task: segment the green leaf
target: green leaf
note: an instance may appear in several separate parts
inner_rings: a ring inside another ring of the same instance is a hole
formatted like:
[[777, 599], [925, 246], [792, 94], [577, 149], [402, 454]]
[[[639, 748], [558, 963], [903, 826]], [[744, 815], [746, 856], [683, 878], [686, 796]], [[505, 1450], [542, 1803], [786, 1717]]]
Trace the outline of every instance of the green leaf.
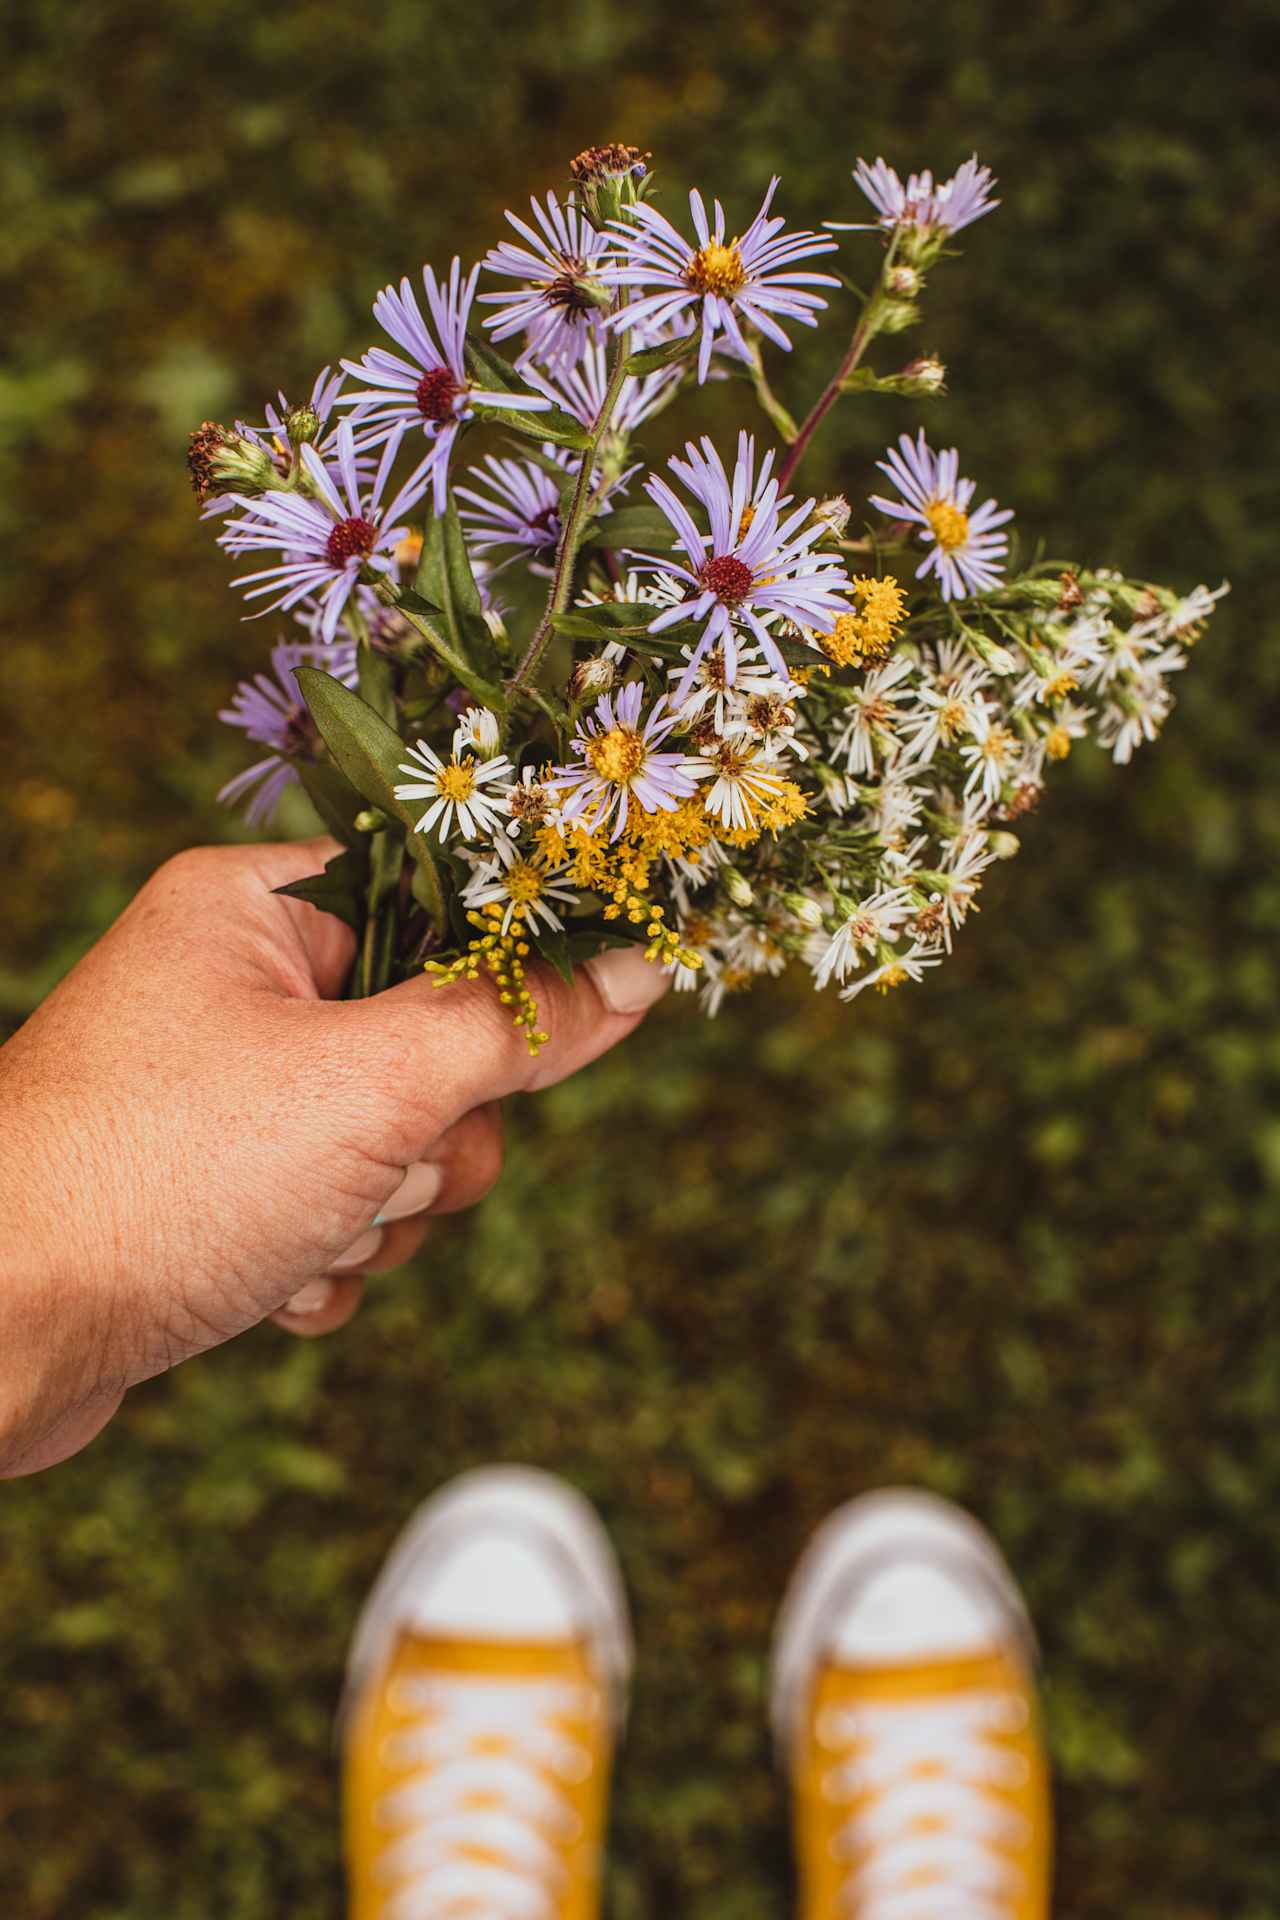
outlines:
[[405, 747], [398, 734], [355, 692], [319, 668], [300, 666], [294, 670], [300, 691], [336, 765], [364, 800], [411, 827], [416, 816], [412, 804], [396, 800], [394, 788]]
[[497, 402], [474, 401], [477, 417], [495, 422], [524, 437], [540, 442], [546, 441], [581, 451], [590, 445], [590, 432], [570, 414], [556, 407], [534, 411], [517, 410], [504, 408]]
[[391, 660], [385, 655], [374, 652], [368, 645], [360, 645], [358, 652], [358, 688], [361, 698], [389, 724], [394, 726], [396, 716], [394, 667]]
[[621, 508], [593, 522], [581, 544], [585, 548], [603, 548], [614, 549], [628, 547], [647, 552], [671, 552], [676, 548], [677, 534], [670, 521], [656, 507], [636, 506]]
[[450, 496], [445, 513], [428, 518], [424, 532], [424, 543], [413, 589], [401, 593], [398, 603], [463, 683], [489, 704], [489, 695], [495, 693], [500, 707], [503, 695], [496, 683], [501, 672], [499, 656], [483, 615], [483, 603], [473, 574], [454, 498]]
[[557, 616], [554, 623], [559, 631], [571, 631], [561, 623], [571, 619], [581, 623], [575, 631], [582, 632], [581, 622], [600, 632], [603, 638], [616, 637], [620, 630], [645, 628], [663, 609], [651, 603], [605, 600], [578, 610], [572, 615]]
[[363, 927], [366, 915], [365, 896], [366, 884], [364, 864], [353, 850], [346, 849], [326, 863], [323, 872], [274, 889], [276, 893], [303, 900], [320, 910], [336, 916], [359, 933]]
[[368, 803], [333, 762], [302, 763], [298, 768], [299, 778], [320, 820], [330, 833], [347, 847], [367, 852], [367, 838], [353, 825], [356, 816]]
[[[648, 632], [641, 623], [624, 626], [594, 621], [591, 616], [604, 610], [593, 608], [555, 617], [553, 624], [556, 631], [574, 639], [583, 639], [597, 646], [607, 639], [622, 639], [639, 653], [674, 661], [682, 659], [682, 648], [696, 643], [704, 629], [696, 622], [683, 621], [655, 635]], [[651, 619], [659, 610], [654, 608], [649, 611]]]
[[474, 378], [490, 390], [517, 392], [527, 391], [511, 364], [495, 351], [483, 336], [468, 333], [465, 343], [465, 356], [468, 367]]
[[689, 336], [677, 338], [654, 347], [638, 351], [630, 355], [625, 364], [625, 374], [633, 376], [644, 376], [693, 355], [697, 350], [699, 343], [699, 333], [695, 332]]
[[531, 942], [541, 957], [554, 967], [568, 985], [573, 985], [573, 967], [568, 938], [563, 928], [553, 928], [540, 924], [527, 927]]

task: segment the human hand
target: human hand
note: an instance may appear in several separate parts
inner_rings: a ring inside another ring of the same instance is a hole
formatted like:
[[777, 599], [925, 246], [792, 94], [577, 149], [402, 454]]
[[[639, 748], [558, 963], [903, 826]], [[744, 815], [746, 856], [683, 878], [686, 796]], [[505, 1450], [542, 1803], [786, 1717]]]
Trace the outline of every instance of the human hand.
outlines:
[[0, 1053], [0, 1475], [39, 1471], [81, 1448], [109, 1421], [130, 1386], [271, 1317], [294, 1334], [324, 1333], [347, 1321], [359, 1302], [363, 1274], [401, 1265], [426, 1237], [428, 1216], [474, 1205], [496, 1180], [502, 1158], [500, 1099], [556, 1083], [627, 1036], [667, 982], [636, 948], [609, 950], [580, 971], [572, 989], [545, 967], [529, 969], [548, 1043], [535, 1058], [486, 981], [435, 990], [425, 975], [365, 1001], [338, 1001], [354, 939], [342, 922], [271, 890], [317, 870], [333, 846], [314, 843], [194, 850], [162, 866], [115, 924]]

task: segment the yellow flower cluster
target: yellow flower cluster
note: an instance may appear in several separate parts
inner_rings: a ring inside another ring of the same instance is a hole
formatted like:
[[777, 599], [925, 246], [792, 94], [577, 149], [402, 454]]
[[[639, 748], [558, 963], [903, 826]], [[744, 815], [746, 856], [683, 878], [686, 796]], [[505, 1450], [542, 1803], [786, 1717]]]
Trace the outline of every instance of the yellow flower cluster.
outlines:
[[905, 615], [905, 597], [892, 575], [879, 579], [857, 575], [850, 584], [857, 608], [838, 617], [832, 633], [816, 635], [822, 650], [839, 666], [861, 667], [887, 656], [895, 644], [899, 627]]
[[438, 989], [460, 979], [477, 980], [482, 963], [494, 980], [501, 1004], [513, 1007], [513, 1024], [525, 1032], [530, 1054], [537, 1054], [550, 1037], [538, 1027], [538, 1011], [535, 999], [525, 983], [525, 962], [531, 951], [520, 916], [514, 918], [505, 934], [502, 929], [504, 911], [501, 903], [495, 902], [467, 916], [468, 922], [479, 931], [463, 953], [449, 963], [427, 961], [426, 970], [436, 976], [434, 984]]
[[[647, 938], [646, 957], [652, 961], [678, 962], [697, 968], [702, 959], [683, 946], [675, 930], [665, 925], [664, 909], [647, 898], [653, 861], [660, 851], [684, 852], [710, 838], [690, 811], [683, 839], [678, 833], [662, 847], [646, 845], [647, 831], [655, 816], [638, 814], [618, 841], [609, 841], [604, 825], [591, 829], [572, 825], [564, 831], [547, 824], [538, 833], [539, 854], [551, 865], [567, 864], [569, 879], [576, 885], [606, 897], [603, 918], [611, 921], [625, 916], [632, 925], [645, 924]], [[691, 803], [685, 802], [678, 811], [684, 813]]]

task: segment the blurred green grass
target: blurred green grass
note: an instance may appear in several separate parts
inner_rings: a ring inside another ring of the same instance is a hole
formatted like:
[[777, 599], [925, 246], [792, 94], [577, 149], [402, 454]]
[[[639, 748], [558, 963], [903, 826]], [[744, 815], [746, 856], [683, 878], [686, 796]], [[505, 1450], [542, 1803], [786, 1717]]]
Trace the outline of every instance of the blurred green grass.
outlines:
[[[367, 300], [390, 275], [492, 242], [504, 207], [559, 181], [569, 155], [599, 137], [652, 147], [671, 202], [697, 181], [744, 218], [775, 167], [793, 220], [852, 217], [855, 155], [950, 168], [975, 148], [1000, 173], [1004, 205], [933, 280], [924, 328], [903, 345], [947, 360], [953, 393], [925, 416], [1048, 549], [1190, 585], [1234, 579], [1160, 749], [1125, 772], [1073, 761], [949, 967], [922, 989], [852, 1013], [784, 984], [706, 1027], [682, 1005], [663, 1008], [646, 1042], [514, 1114], [509, 1171], [497, 1194], [329, 1344], [299, 1347], [268, 1331], [146, 1388], [88, 1455], [4, 1494], [0, 1895], [29, 1920], [253, 1920], [340, 1912], [330, 1721], [350, 1621], [393, 1533], [416, 1499], [464, 1464], [518, 1456], [568, 1473], [602, 1505], [634, 1593], [642, 1656], [614, 1827], [613, 1912], [750, 1920], [787, 1911], [785, 1809], [761, 1716], [770, 1612], [805, 1531], [839, 1498], [884, 1481], [918, 1481], [964, 1500], [995, 1529], [1027, 1591], [1043, 1637], [1060, 1809], [1060, 1911], [1178, 1920], [1279, 1915], [1280, 1676], [1277, 1671], [1280, 1348], [1272, 1286], [1280, 1211], [1277, 714], [1273, 460], [1280, 353], [1266, 310], [1280, 194], [1272, 161], [1274, 9], [1246, 0], [1216, 20], [1190, 5], [767, 6], [527, 7], [209, 0], [187, 9], [37, 0], [15, 21], [1, 134], [9, 364], [0, 380], [5, 910], [0, 1015], [19, 1019], [163, 856], [236, 829], [211, 796], [243, 757], [210, 716], [269, 635], [241, 624], [180, 473], [186, 427], [302, 387], [321, 362], [367, 343]], [[864, 492], [869, 459], [915, 412], [864, 401], [823, 430], [812, 479]], [[777, 371], [783, 396], [799, 404], [838, 350], [830, 326]]]

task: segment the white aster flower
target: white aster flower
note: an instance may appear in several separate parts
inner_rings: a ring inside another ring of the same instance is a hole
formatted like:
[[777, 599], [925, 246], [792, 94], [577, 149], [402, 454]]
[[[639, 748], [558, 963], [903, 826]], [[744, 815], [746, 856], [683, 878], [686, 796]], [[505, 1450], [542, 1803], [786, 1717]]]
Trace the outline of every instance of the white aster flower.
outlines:
[[816, 989], [823, 990], [834, 976], [842, 985], [849, 972], [862, 965], [866, 956], [875, 953], [883, 942], [892, 942], [916, 910], [908, 891], [903, 888], [875, 891], [853, 905], [833, 935], [825, 939], [816, 935], [810, 950]]
[[848, 773], [869, 776], [874, 772], [878, 759], [891, 759], [897, 750], [898, 704], [910, 696], [911, 691], [904, 683], [915, 670], [914, 663], [904, 653], [893, 657], [867, 675], [846, 709], [846, 722], [832, 749], [834, 757], [844, 756]]
[[1021, 759], [1022, 747], [1018, 736], [998, 718], [999, 706], [979, 698], [975, 702], [972, 738], [961, 745], [960, 752], [970, 769], [966, 787], [966, 792], [979, 788], [991, 804], [998, 802], [1005, 781], [1013, 775]]
[[865, 974], [861, 974], [843, 988], [839, 998], [850, 1002], [869, 987], [883, 993], [907, 981], [920, 982], [925, 969], [939, 964], [944, 956], [936, 947], [931, 948], [915, 942], [908, 950], [895, 952], [877, 968]]
[[497, 902], [504, 906], [501, 928], [504, 935], [515, 920], [561, 930], [563, 922], [550, 902], [568, 907], [577, 903], [577, 891], [564, 881], [567, 865], [551, 867], [539, 857], [519, 854], [505, 834], [497, 833], [492, 843], [492, 857], [479, 864], [461, 897], [469, 908], [479, 909]]
[[937, 671], [914, 690], [910, 707], [900, 716], [901, 765], [922, 769], [930, 765], [939, 749], [946, 749], [978, 729], [983, 701], [983, 689], [991, 684], [986, 669], [963, 648], [944, 644], [937, 651]]
[[504, 808], [502, 796], [484, 791], [495, 782], [509, 778], [512, 768], [505, 754], [480, 762], [469, 753], [454, 753], [447, 764], [426, 741], [419, 741], [409, 749], [409, 762], [400, 764], [400, 771], [414, 778], [394, 787], [397, 800], [427, 800], [429, 804], [414, 828], [423, 833], [435, 829], [440, 842], [450, 838], [456, 824], [464, 839], [472, 840], [491, 833], [499, 826]]
[[742, 739], [724, 738], [685, 764], [693, 778], [711, 782], [704, 795], [705, 810], [728, 830], [750, 831], [756, 828], [760, 811], [772, 805], [782, 795], [785, 783], [776, 762], [755, 746]]

